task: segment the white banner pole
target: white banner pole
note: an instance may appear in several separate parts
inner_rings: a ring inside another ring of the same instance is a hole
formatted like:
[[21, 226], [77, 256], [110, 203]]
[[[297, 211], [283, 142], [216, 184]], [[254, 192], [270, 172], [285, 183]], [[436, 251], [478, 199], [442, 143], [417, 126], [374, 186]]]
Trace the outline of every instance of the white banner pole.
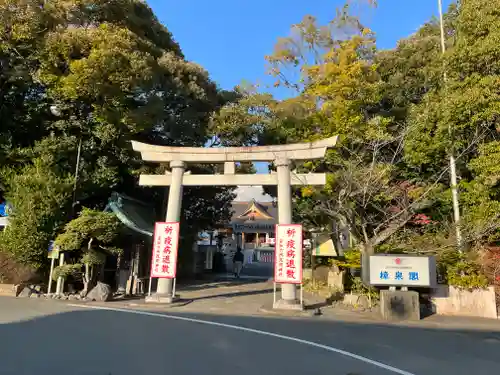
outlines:
[[152, 276], [150, 276], [149, 281], [148, 292], [148, 296], [151, 296], [152, 286]]
[[55, 261], [55, 260], [52, 256], [51, 261], [51, 263], [49, 276], [48, 287], [47, 294], [50, 294], [51, 292], [52, 280], [54, 267]]

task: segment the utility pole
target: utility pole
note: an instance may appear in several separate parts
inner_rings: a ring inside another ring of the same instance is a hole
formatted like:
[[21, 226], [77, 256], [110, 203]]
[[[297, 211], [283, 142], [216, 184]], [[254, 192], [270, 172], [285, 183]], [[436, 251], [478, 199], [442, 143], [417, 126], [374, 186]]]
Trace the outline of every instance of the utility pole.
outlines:
[[[460, 223], [460, 208], [457, 182], [456, 163], [454, 154], [452, 125], [449, 122], [448, 128], [451, 144], [449, 151], [450, 177], [450, 184], [452, 195], [452, 201], [456, 234], [457, 244], [460, 252], [463, 244]], [[446, 51], [444, 26], [442, 0], [438, 0], [439, 14], [440, 24], [441, 44], [442, 54], [444, 55]], [[447, 79], [446, 69], [443, 69], [443, 77], [446, 91]]]
[[73, 189], [72, 207], [71, 210], [71, 219], [73, 219], [75, 214], [75, 209], [77, 193], [77, 187], [79, 175], [80, 164], [81, 154], [82, 143], [82, 139], [80, 136], [80, 138], [77, 151], [77, 157], [75, 171], [75, 179]]

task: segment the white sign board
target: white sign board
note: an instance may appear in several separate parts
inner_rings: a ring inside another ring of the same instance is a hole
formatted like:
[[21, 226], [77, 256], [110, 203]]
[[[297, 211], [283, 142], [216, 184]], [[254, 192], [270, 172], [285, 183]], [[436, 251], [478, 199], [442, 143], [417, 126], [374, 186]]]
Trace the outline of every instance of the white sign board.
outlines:
[[376, 286], [398, 286], [431, 287], [436, 284], [436, 267], [435, 258], [431, 256], [414, 256], [387, 254], [373, 255], [369, 257], [369, 284]]
[[250, 233], [254, 232], [265, 233], [272, 233], [272, 232], [274, 228], [273, 224], [260, 223], [244, 224], [234, 223], [233, 225], [232, 223], [232, 228], [235, 233], [250, 232]]
[[303, 241], [302, 230], [302, 225], [298, 224], [291, 224], [289, 225], [276, 225], [275, 230], [275, 236], [276, 240], [275, 251], [274, 278], [274, 283], [287, 284], [302, 284], [302, 264], [303, 250], [302, 245]]
[[155, 226], [151, 268], [151, 277], [156, 278], [176, 278], [177, 255], [178, 253], [179, 229], [179, 222], [156, 222]]

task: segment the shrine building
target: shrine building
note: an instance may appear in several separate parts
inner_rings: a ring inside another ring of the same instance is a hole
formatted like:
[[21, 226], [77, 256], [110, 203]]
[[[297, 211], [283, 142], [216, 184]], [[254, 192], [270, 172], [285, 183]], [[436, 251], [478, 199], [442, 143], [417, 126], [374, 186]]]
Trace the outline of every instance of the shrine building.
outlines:
[[262, 247], [274, 245], [274, 238], [275, 224], [277, 224], [277, 207], [275, 202], [258, 202], [253, 200], [248, 202], [233, 201], [232, 206], [233, 214], [226, 233], [233, 236], [239, 246], [243, 249], [252, 249]]

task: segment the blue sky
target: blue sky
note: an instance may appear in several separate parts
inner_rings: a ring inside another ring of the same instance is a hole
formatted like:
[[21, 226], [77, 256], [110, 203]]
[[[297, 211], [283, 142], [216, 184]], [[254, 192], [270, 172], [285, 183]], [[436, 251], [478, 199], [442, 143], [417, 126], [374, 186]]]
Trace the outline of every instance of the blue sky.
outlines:
[[[305, 15], [314, 15], [323, 25], [334, 17], [336, 9], [344, 4], [345, 0], [189, 0], [148, 0], [148, 4], [152, 7], [158, 18], [170, 31], [180, 46], [187, 59], [202, 65], [210, 74], [211, 78], [222, 88], [230, 89], [245, 80], [249, 82], [266, 82], [266, 64], [264, 57], [271, 53], [278, 38], [288, 36], [291, 25], [300, 22]], [[410, 35], [434, 15], [438, 15], [438, 0], [378, 0], [378, 8], [374, 9], [366, 6], [356, 6], [362, 21], [376, 33], [378, 47], [384, 49], [395, 48], [397, 40]], [[256, 166], [259, 173], [267, 173], [267, 165], [259, 162]], [[445, 9], [453, 0], [443, 0]], [[361, 5], [369, 0], [357, 0]], [[284, 96], [281, 91], [277, 96]]]
[[[264, 79], [266, 69], [264, 56], [271, 53], [277, 38], [288, 36], [291, 24], [300, 22], [303, 17], [308, 14], [315, 16], [323, 23], [333, 18], [336, 8], [344, 4], [344, 0], [191, 0], [147, 0], [160, 20], [173, 34], [174, 38], [180, 45], [187, 58], [198, 63], [208, 70], [211, 76], [222, 88], [229, 89], [241, 83], [242, 79], [252, 82]], [[378, 48], [394, 48], [398, 39], [410, 35], [434, 15], [438, 15], [437, 0], [378, 0], [379, 4], [377, 10], [363, 7], [361, 15], [364, 23], [377, 33]], [[444, 6], [447, 7], [451, 0], [444, 0]], [[357, 0], [362, 3], [368, 0]]]

